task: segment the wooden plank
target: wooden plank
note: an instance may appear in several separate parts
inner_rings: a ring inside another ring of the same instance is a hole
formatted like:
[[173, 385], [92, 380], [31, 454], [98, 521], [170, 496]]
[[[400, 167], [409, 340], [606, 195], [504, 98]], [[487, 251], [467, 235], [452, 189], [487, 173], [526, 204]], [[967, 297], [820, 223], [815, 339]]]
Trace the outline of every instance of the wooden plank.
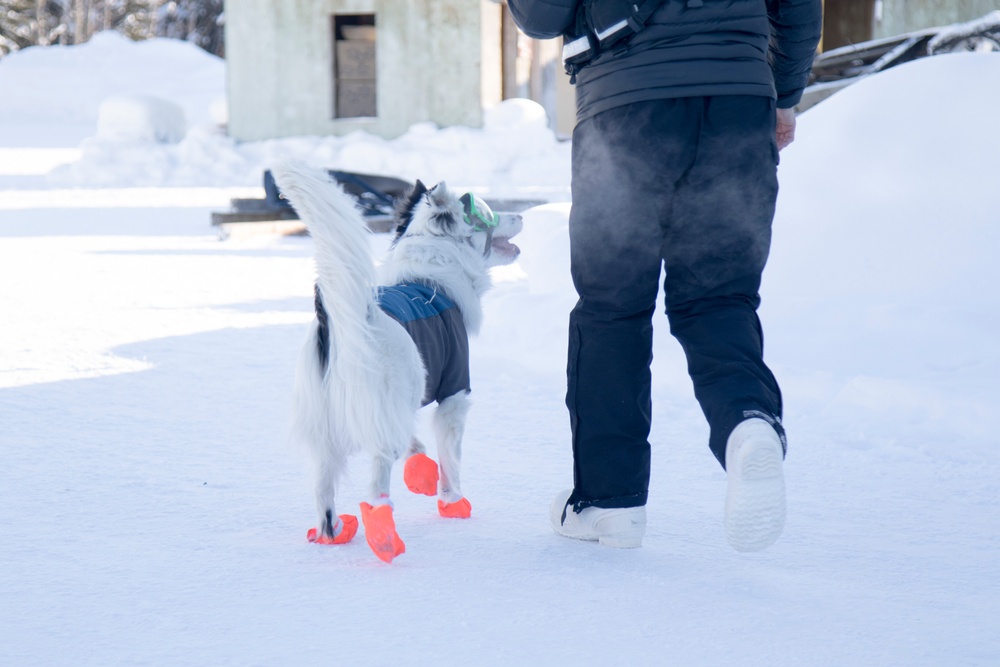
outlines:
[[[265, 199], [232, 199], [230, 211], [211, 213], [211, 224], [219, 229], [221, 238], [243, 238], [256, 234], [307, 234], [306, 226], [300, 221], [296, 212], [291, 207], [275, 207]], [[516, 213], [538, 205], [546, 204], [546, 200], [493, 199], [485, 202], [496, 212]], [[390, 215], [371, 215], [364, 218], [370, 230], [375, 233], [389, 233], [394, 231], [396, 226], [395, 218]]]
[[[306, 226], [296, 215], [289, 215], [281, 210], [269, 210], [271, 211], [212, 213], [212, 225], [219, 228], [221, 238], [241, 238], [256, 234], [308, 234]], [[396, 224], [392, 216], [369, 216], [364, 219], [372, 233], [386, 233], [394, 231]]]
[[211, 214], [212, 226], [218, 226], [223, 224], [236, 223], [249, 223], [283, 221], [292, 220], [298, 220], [298, 217], [293, 210], [287, 209], [270, 209], [268, 210], [245, 211], [214, 212]]

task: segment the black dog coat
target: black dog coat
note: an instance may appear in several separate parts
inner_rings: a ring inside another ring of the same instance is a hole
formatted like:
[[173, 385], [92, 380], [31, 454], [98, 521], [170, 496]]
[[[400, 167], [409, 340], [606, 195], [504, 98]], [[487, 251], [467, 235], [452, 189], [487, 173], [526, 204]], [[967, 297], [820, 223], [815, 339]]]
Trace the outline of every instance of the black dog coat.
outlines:
[[[426, 370], [426, 382], [422, 406], [434, 401], [441, 402], [446, 398], [462, 391], [471, 392], [468, 335], [461, 312], [453, 302], [435, 288], [418, 283], [377, 288], [376, 300], [381, 309], [405, 328], [417, 347]], [[315, 307], [319, 324], [318, 347], [324, 370], [328, 362], [329, 334], [327, 315], [317, 285], [315, 299]]]

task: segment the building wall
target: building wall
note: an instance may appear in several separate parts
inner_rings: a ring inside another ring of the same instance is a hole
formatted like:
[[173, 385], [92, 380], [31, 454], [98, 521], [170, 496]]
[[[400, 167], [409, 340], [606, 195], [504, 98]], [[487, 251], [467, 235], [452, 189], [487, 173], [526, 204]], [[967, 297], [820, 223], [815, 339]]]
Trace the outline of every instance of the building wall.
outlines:
[[877, 6], [874, 27], [874, 38], [889, 37], [913, 31], [969, 21], [985, 15], [995, 10], [1000, 10], [1000, 0], [882, 0], [880, 13]]
[[[415, 122], [431, 121], [441, 125], [481, 126], [483, 106], [500, 100], [500, 5], [484, 0], [283, 0], [229, 0], [225, 3], [230, 135], [239, 140], [256, 140], [286, 136], [344, 134], [361, 129], [386, 137], [399, 136]], [[334, 60], [331, 18], [335, 14], [376, 14], [377, 117], [334, 119]]]

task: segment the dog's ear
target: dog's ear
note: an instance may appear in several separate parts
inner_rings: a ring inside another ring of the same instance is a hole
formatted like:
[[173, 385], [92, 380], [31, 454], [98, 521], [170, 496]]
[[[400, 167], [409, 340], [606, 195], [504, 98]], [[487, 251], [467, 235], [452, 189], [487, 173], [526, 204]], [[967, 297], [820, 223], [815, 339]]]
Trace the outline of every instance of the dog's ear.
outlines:
[[449, 190], [445, 182], [441, 181], [428, 190], [426, 197], [431, 210], [431, 214], [428, 220], [428, 227], [436, 233], [454, 234], [460, 220], [456, 216], [455, 206], [457, 202]]
[[396, 240], [403, 235], [411, 222], [414, 210], [424, 196], [428, 191], [425, 185], [418, 179], [413, 187], [400, 201], [397, 206], [396, 213], [397, 222], [396, 235]]

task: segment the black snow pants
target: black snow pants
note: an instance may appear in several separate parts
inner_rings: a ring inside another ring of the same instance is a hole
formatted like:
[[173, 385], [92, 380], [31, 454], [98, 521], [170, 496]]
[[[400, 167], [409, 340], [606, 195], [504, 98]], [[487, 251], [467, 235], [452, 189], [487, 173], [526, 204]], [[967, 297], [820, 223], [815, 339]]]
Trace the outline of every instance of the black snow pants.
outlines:
[[570, 218], [571, 272], [580, 299], [570, 315], [567, 404], [571, 420], [574, 460], [574, 491], [569, 503], [578, 511], [587, 506], [628, 507], [646, 504], [650, 470], [652, 315], [656, 306], [662, 264], [665, 269], [664, 291], [670, 330], [683, 347], [696, 396], [710, 426], [710, 449], [724, 467], [727, 437], [738, 423], [754, 415], [772, 422], [783, 439], [781, 394], [775, 378], [764, 362], [762, 332], [757, 313], [761, 275], [768, 257], [778, 185], [774, 102], [767, 97], [719, 96], [644, 101], [615, 108], [579, 122], [573, 134], [572, 207]]

